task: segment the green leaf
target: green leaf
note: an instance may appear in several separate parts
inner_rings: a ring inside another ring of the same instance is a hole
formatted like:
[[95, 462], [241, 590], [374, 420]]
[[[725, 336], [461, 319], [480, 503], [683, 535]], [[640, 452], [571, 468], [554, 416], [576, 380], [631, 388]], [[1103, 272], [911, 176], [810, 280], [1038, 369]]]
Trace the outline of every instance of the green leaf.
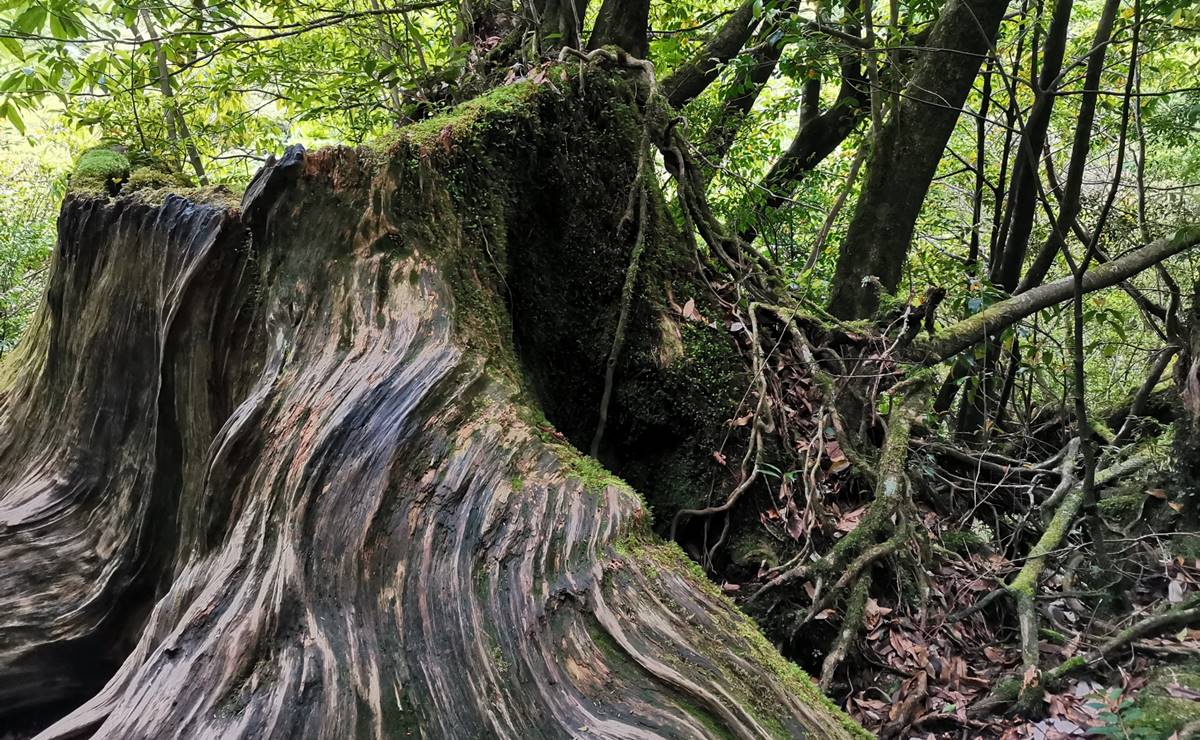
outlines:
[[13, 23], [13, 27], [19, 32], [29, 34], [37, 34], [41, 32], [45, 24], [47, 13], [45, 7], [33, 6], [24, 11]]
[[0, 45], [9, 53], [18, 60], [24, 60], [25, 56], [24, 51], [21, 45], [16, 39], [10, 38], [0, 38]]
[[26, 131], [24, 123], [16, 107], [9, 102], [0, 105], [0, 110], [8, 121], [17, 129], [20, 134], [24, 135]]
[[51, 31], [55, 38], [63, 40], [69, 40], [78, 38], [84, 35], [84, 29], [80, 22], [71, 14], [67, 11], [61, 10], [49, 16]]
[[11, 73], [0, 82], [0, 92], [12, 92], [25, 85], [26, 76], [23, 70], [18, 69]]
[[49, 25], [52, 37], [61, 40], [68, 40], [70, 37], [63, 25], [61, 20], [57, 14], [51, 14], [49, 17]]

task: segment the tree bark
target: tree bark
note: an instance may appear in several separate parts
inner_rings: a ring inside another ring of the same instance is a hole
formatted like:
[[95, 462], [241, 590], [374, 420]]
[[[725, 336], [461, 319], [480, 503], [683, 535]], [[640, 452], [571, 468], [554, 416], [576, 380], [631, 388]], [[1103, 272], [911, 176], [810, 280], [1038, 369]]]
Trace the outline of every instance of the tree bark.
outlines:
[[[43, 738], [286, 737], [851, 737], [862, 732], [828, 703], [680, 553], [649, 533], [649, 512], [634, 490], [576, 451], [541, 415], [538, 400], [598, 385], [612, 324], [631, 245], [618, 220], [635, 177], [642, 122], [630, 84], [589, 72], [587, 83], [509, 88], [406, 130], [387, 148], [288, 153], [259, 172], [240, 203], [71, 194], [64, 204], [48, 293], [25, 342], [0, 365], [0, 680], [0, 725], [41, 732]], [[657, 303], [666, 284], [681, 285], [676, 237], [654, 199], [636, 309], [623, 371], [661, 383], [653, 368], [670, 364], [669, 317]], [[577, 346], [553, 332], [564, 315], [573, 322]], [[566, 282], [575, 270], [592, 283], [588, 292]], [[538, 269], [566, 259], [572, 269]], [[593, 353], [587, 375], [572, 374]]]
[[756, 13], [757, 0], [746, 0], [729, 18], [721, 28], [688, 63], [679, 68], [662, 82], [663, 93], [674, 108], [681, 108], [702, 93], [717, 76], [723, 66], [739, 53], [751, 36], [760, 19]]
[[605, 0], [599, 11], [588, 44], [588, 49], [596, 49], [608, 45], [614, 45], [639, 58], [647, 58], [649, 47], [648, 29], [650, 0]]
[[1014, 163], [1014, 173], [1007, 199], [1006, 225], [1001, 231], [1007, 235], [1006, 243], [991, 255], [990, 280], [1008, 292], [1014, 291], [1020, 279], [1038, 201], [1038, 163], [1043, 152], [1064, 58], [1073, 0], [1056, 0], [1045, 43], [1035, 99], [1022, 132]]
[[897, 288], [916, 222], [935, 171], [982, 62], [994, 40], [1007, 5], [1003, 0], [947, 0], [938, 20], [904, 90], [901, 101], [879, 133], [868, 165], [867, 176], [839, 256], [830, 305], [831, 312], [840, 318], [855, 319], [871, 316], [878, 304], [878, 288], [865, 279], [871, 276], [877, 277], [883, 290], [890, 292]]
[[1174, 473], [1178, 499], [1184, 504], [1187, 521], [1193, 524], [1200, 521], [1200, 437], [1200, 285], [1194, 285], [1186, 319], [1186, 326], [1181, 328], [1181, 349], [1173, 371], [1173, 379], [1179, 401], [1174, 426], [1173, 457], [1176, 462]]
[[576, 48], [580, 47], [580, 36], [587, 9], [587, 0], [540, 0], [536, 5], [539, 15], [539, 23], [538, 36], [542, 52], [548, 54], [555, 50], [565, 47]]

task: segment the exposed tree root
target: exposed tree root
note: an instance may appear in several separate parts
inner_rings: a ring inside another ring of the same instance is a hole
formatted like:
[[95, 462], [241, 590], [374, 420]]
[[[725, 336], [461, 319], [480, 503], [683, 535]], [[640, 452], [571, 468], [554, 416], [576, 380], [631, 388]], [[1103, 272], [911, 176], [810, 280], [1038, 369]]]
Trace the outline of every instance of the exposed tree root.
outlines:
[[[1078, 442], [1078, 437], [1069, 445], [1061, 463], [1059, 488], [1050, 499], [1058, 499], [1057, 508], [1037, 542], [1030, 551], [1020, 571], [1005, 587], [991, 592], [974, 606], [951, 616], [955, 620], [960, 620], [992, 603], [1003, 594], [1013, 598], [1019, 622], [1022, 674], [1019, 678], [1005, 683], [993, 701], [989, 700], [988, 706], [992, 708], [1016, 700], [1023, 711], [1036, 712], [1039, 708], [1046, 681], [1061, 678], [1064, 673], [1061, 666], [1042, 677], [1039, 650], [1039, 617], [1037, 601], [1038, 584], [1049, 556], [1059, 548], [1070, 531], [1084, 502], [1084, 487], [1071, 473]], [[1133, 472], [1150, 463], [1151, 457], [1135, 454], [1128, 459], [1101, 471], [1096, 477], [1098, 486]], [[1120, 646], [1115, 644], [1106, 653]], [[1083, 667], [1087, 661], [1076, 666]]]
[[767, 581], [750, 599], [755, 602], [767, 593], [816, 574], [839, 574], [856, 567], [860, 571], [876, 559], [897, 549], [900, 543], [892, 545], [899, 521], [909, 513], [909, 483], [906, 465], [912, 426], [923, 410], [929, 387], [928, 376], [920, 374], [893, 389], [893, 409], [889, 421], [885, 444], [880, 456], [874, 498], [860, 524], [848, 535], [836, 544], [828, 555], [814, 562], [798, 564]]
[[645, 248], [649, 198], [645, 172], [649, 143], [647, 134], [639, 146], [638, 167], [626, 212], [621, 221], [622, 227], [636, 219], [637, 231], [625, 275], [617, 324], [614, 330], [612, 344], [605, 363], [605, 374], [597, 425], [590, 447], [590, 455], [598, 458], [608, 417], [616, 369], [625, 343], [627, 328], [639, 274], [641, 257]]
[[845, 658], [852, 644], [863, 628], [865, 607], [872, 579], [869, 574], [858, 578], [847, 600], [845, 612], [837, 640], [823, 661], [820, 679], [820, 687], [827, 692], [832, 688], [836, 670]]

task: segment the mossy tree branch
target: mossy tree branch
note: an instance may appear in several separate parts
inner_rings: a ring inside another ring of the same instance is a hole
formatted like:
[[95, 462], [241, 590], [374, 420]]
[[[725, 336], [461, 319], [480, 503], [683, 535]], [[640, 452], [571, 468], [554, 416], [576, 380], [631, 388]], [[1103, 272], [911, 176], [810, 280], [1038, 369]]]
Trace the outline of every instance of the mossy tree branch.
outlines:
[[[1074, 292], [1074, 278], [1070, 276], [1045, 284], [999, 302], [968, 318], [940, 331], [935, 338], [914, 343], [913, 348], [924, 365], [937, 364], [976, 344], [989, 334], [998, 332], [1039, 311], [1070, 299]], [[1189, 225], [1179, 229], [1171, 236], [1162, 238], [1111, 261], [1090, 269], [1082, 280], [1082, 291], [1087, 293], [1116, 285], [1122, 281], [1173, 256], [1200, 244], [1200, 225]]]

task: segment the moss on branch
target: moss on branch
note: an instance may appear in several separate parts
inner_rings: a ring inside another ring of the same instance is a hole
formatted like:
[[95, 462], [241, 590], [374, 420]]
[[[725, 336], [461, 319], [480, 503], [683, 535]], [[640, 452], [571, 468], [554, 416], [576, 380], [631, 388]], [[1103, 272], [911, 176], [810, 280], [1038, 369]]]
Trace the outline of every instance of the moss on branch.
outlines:
[[[935, 338], [914, 342], [912, 351], [926, 364], [937, 364], [976, 344], [989, 334], [994, 334], [1039, 311], [1067, 300], [1074, 294], [1074, 277], [1068, 276], [1060, 280], [1042, 285], [994, 304], [970, 317], [939, 331]], [[1200, 224], [1180, 228], [1171, 236], [1162, 238], [1104, 264], [1089, 269], [1084, 277], [1083, 288], [1085, 293], [1112, 286], [1174, 255], [1200, 244]]]

